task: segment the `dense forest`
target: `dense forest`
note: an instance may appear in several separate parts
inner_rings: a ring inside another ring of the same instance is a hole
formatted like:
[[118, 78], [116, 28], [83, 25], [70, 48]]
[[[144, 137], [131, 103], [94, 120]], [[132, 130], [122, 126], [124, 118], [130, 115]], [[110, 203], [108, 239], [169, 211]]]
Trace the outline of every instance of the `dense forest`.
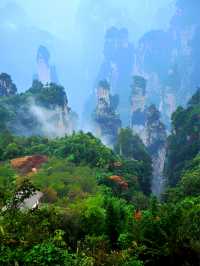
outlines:
[[[199, 233], [200, 226], [199, 212], [200, 200], [199, 196], [200, 186], [200, 157], [199, 153], [200, 145], [200, 103], [198, 90], [188, 103], [186, 108], [178, 108], [171, 118], [173, 126], [168, 139], [167, 157], [165, 169], [168, 187], [159, 200], [151, 194], [152, 166], [148, 151], [138, 136], [133, 134], [132, 129], [122, 129], [112, 150], [91, 134], [81, 132], [59, 138], [51, 139], [41, 136], [14, 136], [1, 124], [0, 151], [0, 204], [1, 208], [0, 231], [0, 261], [1, 265], [172, 265], [199, 265], [200, 244]], [[36, 196], [39, 190], [42, 194], [40, 204], [35, 207], [26, 205], [24, 200]]]

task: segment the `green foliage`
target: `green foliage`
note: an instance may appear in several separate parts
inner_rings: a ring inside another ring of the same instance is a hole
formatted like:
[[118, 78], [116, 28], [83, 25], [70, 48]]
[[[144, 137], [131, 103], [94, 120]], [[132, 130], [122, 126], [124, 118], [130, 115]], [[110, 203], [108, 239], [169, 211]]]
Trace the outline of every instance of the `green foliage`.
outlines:
[[12, 196], [8, 202], [6, 208], [7, 206], [7, 211], [16, 211], [20, 208], [24, 201], [25, 200], [34, 195], [36, 191], [36, 188], [30, 183], [28, 179], [26, 179], [17, 187], [16, 188]]
[[20, 147], [15, 143], [9, 143], [7, 147], [3, 154], [3, 158], [12, 159], [10, 158], [15, 158], [19, 156], [20, 156], [21, 152]]
[[104, 208], [104, 200], [102, 196], [103, 195], [95, 195], [97, 196], [87, 198], [83, 201], [79, 202], [72, 206], [74, 210], [78, 207], [78, 212], [80, 216], [80, 221], [83, 226], [82, 230], [84, 235], [89, 235], [87, 234], [99, 236], [104, 233], [105, 229], [106, 219], [106, 212]]
[[[84, 164], [92, 166], [90, 167], [108, 168], [110, 164], [114, 162], [117, 158], [112, 151], [112, 150], [103, 145], [100, 140], [96, 138], [90, 133], [84, 134], [83, 132], [79, 132], [70, 136], [66, 136], [62, 138], [58, 139], [50, 140], [46, 138], [38, 137], [31, 137], [27, 138], [23, 137], [10, 137], [10, 141], [2, 142], [0, 140], [0, 149], [4, 151], [2, 155], [0, 155], [0, 159], [3, 160], [14, 158], [17, 156], [31, 155], [36, 154], [43, 154], [51, 156], [55, 156], [59, 158], [66, 158], [70, 161], [76, 164]], [[6, 139], [6, 134], [0, 135], [0, 139]]]
[[126, 169], [131, 169], [136, 171], [133, 172], [137, 172], [139, 179], [138, 179], [140, 186], [141, 190], [146, 194], [150, 194], [151, 190], [150, 191], [152, 176], [152, 170], [151, 159], [144, 145], [138, 136], [133, 134], [132, 130], [129, 128], [125, 128], [127, 129], [121, 129], [120, 133], [119, 134], [115, 148], [116, 153], [117, 153], [127, 159], [126, 165]]
[[47, 108], [58, 105], [59, 106], [64, 106], [64, 105], [67, 100], [65, 90], [63, 87], [56, 84], [50, 84], [47, 86], [43, 86], [39, 81], [35, 80], [33, 83], [32, 87], [26, 92], [26, 96], [34, 96], [35, 103], [39, 105], [39, 106], [43, 106]]
[[[113, 265], [117, 266], [170, 265], [191, 265], [198, 266], [200, 250], [200, 168], [199, 143], [199, 96], [195, 95], [189, 103], [187, 109], [179, 108], [173, 116], [173, 130], [169, 140], [166, 170], [169, 175], [170, 183], [179, 181], [176, 187], [168, 190], [165, 195], [166, 201], [161, 203], [155, 197], [149, 197], [151, 177], [151, 161], [144, 146], [138, 137], [134, 135], [130, 129], [123, 129], [120, 134], [115, 149], [115, 153], [104, 145], [90, 133], [85, 134], [81, 132], [53, 140], [41, 137], [17, 137], [5, 132], [0, 135], [0, 265], [25, 265], [108, 266]], [[33, 155], [35, 154], [48, 155], [48, 161], [35, 173], [27, 177], [21, 176], [11, 169], [8, 160], [20, 156]], [[43, 196], [39, 207], [33, 210], [21, 210], [21, 203], [35, 193], [36, 189], [42, 191]], [[53, 95], [49, 95], [49, 99], [44, 99], [45, 95], [41, 92], [41, 84], [37, 83], [31, 93], [38, 93], [38, 101], [53, 101]], [[121, 183], [114, 182], [113, 176], [118, 177]]]
[[162, 205], [158, 204], [156, 208], [154, 203], [149, 210], [143, 212], [140, 220], [136, 220], [133, 224], [132, 228], [129, 232], [129, 247], [134, 242], [136, 252], [141, 259], [145, 262], [145, 265], [198, 265], [198, 251], [199, 253], [198, 244], [200, 239], [198, 235], [199, 227], [199, 221], [197, 218], [199, 214], [199, 199], [187, 199], [175, 204]]
[[36, 265], [40, 266], [55, 265], [70, 265], [68, 266], [72, 265], [72, 259], [68, 252], [57, 247], [52, 243], [44, 243], [36, 245], [26, 254], [25, 259], [25, 264], [28, 265]]
[[11, 195], [15, 188], [15, 172], [11, 169], [9, 165], [5, 164], [6, 165], [1, 165], [0, 163], [0, 208], [3, 207], [3, 206]]
[[91, 165], [93, 167], [108, 168], [109, 164], [113, 162], [115, 158], [115, 157], [112, 151], [101, 143], [101, 141], [93, 136], [91, 133], [89, 133], [85, 134], [81, 132], [77, 134], [73, 134], [72, 136], [66, 137], [60, 140], [60, 142], [59, 149], [54, 153], [58, 156], [63, 158], [67, 158], [67, 157], [72, 161], [77, 164], [83, 163]]
[[67, 250], [56, 247], [53, 243], [49, 242], [45, 243], [46, 242], [39, 244], [35, 245], [30, 249], [28, 250], [24, 249], [24, 250], [19, 248], [15, 250], [2, 246], [1, 245], [0, 256], [0, 261], [1, 265], [23, 265], [30, 266], [34, 265], [45, 266], [49, 265], [49, 266], [53, 265], [64, 266], [70, 266], [75, 265], [73, 262], [72, 256], [69, 254]]
[[184, 196], [198, 196], [200, 193], [200, 156], [197, 156], [192, 162], [190, 166], [189, 166], [181, 179], [180, 184], [180, 188], [182, 189]]
[[[58, 195], [59, 199], [64, 199], [70, 201], [76, 200], [77, 199], [86, 197], [87, 194], [92, 194], [96, 192], [97, 188], [96, 171], [87, 166], [77, 166], [65, 159], [51, 159], [38, 173], [34, 175], [32, 181], [35, 185], [37, 187], [44, 192], [47, 202], [48, 195], [54, 196], [55, 202]], [[55, 197], [55, 192], [57, 194]]]
[[199, 152], [200, 148], [200, 103], [199, 99], [200, 91], [199, 89], [196, 94], [192, 98], [189, 102], [186, 109], [179, 107], [173, 115], [172, 118], [172, 132], [168, 139], [168, 143], [167, 156], [165, 168], [165, 175], [167, 176], [170, 186], [175, 186], [178, 182], [183, 172], [187, 167], [193, 159]]
[[183, 173], [179, 182], [175, 188], [171, 188], [167, 190], [163, 196], [166, 202], [167, 201], [173, 202], [177, 202], [182, 199], [183, 199], [188, 196], [199, 196], [200, 190], [200, 157], [198, 154], [198, 156], [194, 158], [186, 169]]
[[128, 159], [143, 160], [146, 156], [146, 159], [149, 159], [148, 155], [142, 142], [138, 136], [133, 134], [132, 129], [128, 128], [121, 129], [121, 130], [119, 134], [117, 143], [115, 147], [116, 152], [121, 155]]
[[10, 114], [8, 110], [3, 106], [0, 106], [0, 132], [4, 132], [6, 130], [7, 126], [6, 127], [7, 123], [7, 122], [10, 118]]
[[24, 93], [13, 95], [8, 96], [10, 97], [0, 97], [0, 132], [6, 131], [6, 129], [15, 134], [20, 135], [28, 136], [35, 135], [44, 135], [41, 125], [41, 123], [30, 107], [32, 106], [36, 106], [50, 111], [55, 109], [56, 105], [57, 106], [64, 109], [66, 106], [68, 100], [64, 88], [55, 84], [50, 84], [47, 86], [43, 86], [39, 81], [34, 81], [32, 87]]
[[107, 234], [109, 237], [111, 245], [116, 248], [118, 245], [118, 241], [121, 233], [126, 232], [127, 229], [132, 218], [133, 211], [133, 207], [131, 206], [126, 205], [125, 201], [119, 200], [115, 198], [107, 198], [105, 201], [106, 206], [107, 218], [107, 227], [106, 225]]

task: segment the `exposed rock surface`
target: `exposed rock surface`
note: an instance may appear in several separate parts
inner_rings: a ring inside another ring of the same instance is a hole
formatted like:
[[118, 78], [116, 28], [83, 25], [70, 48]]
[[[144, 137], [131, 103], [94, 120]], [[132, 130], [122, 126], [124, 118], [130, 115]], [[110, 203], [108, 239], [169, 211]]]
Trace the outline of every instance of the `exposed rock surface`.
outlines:
[[170, 127], [170, 119], [171, 115], [179, 105], [185, 105], [189, 98], [193, 95], [200, 83], [200, 78], [199, 74], [200, 68], [200, 54], [199, 50], [200, 28], [200, 22], [198, 12], [200, 5], [200, 1], [190, 1], [189, 6], [187, 1], [178, 0], [180, 1], [176, 1], [176, 12], [172, 19], [169, 27], [166, 31], [158, 30], [154, 30], [146, 33], [140, 40], [136, 52], [136, 57], [134, 69], [134, 74], [143, 76], [148, 81], [146, 89], [147, 104], [155, 104], [161, 113], [165, 123]]
[[131, 42], [130, 43], [128, 30], [125, 28], [119, 29], [115, 27], [110, 27], [106, 32], [105, 37], [103, 55], [104, 53], [104, 59], [102, 64], [97, 78], [100, 80], [106, 79], [110, 84], [114, 92], [119, 94], [121, 90], [124, 94], [124, 87], [130, 83], [134, 59], [134, 48]]
[[146, 134], [146, 145], [150, 155], [151, 155], [153, 168], [152, 192], [152, 193], [158, 196], [162, 193], [165, 183], [165, 179], [163, 173], [165, 161], [166, 153], [166, 145], [167, 137], [166, 130], [164, 125], [160, 120], [160, 114], [158, 110], [156, 109], [155, 105], [153, 105], [148, 108], [147, 109], [147, 115], [145, 128]]
[[50, 53], [46, 47], [41, 45], [42, 46], [39, 46], [37, 53], [37, 74], [33, 78], [39, 81], [44, 85], [52, 83], [56, 83], [57, 84], [59, 83], [57, 75], [55, 66], [54, 65], [50, 65]]
[[33, 210], [37, 208], [38, 208], [39, 205], [43, 196], [43, 193], [39, 191], [36, 191], [33, 195], [23, 201], [23, 203], [19, 206], [20, 210], [24, 211], [25, 210]]
[[114, 93], [118, 94], [120, 98], [119, 106], [119, 110], [121, 117], [122, 121], [127, 127], [129, 123], [129, 117], [128, 98], [127, 96], [129, 92], [129, 86], [133, 69], [135, 52], [133, 43], [130, 42], [129, 37], [129, 33], [127, 29], [123, 28], [119, 29], [115, 27], [111, 27], [106, 31], [104, 44], [104, 48], [103, 52], [104, 58], [97, 76], [97, 81], [102, 80], [106, 80], [109, 82], [111, 89]]
[[101, 81], [98, 86], [97, 91], [97, 105], [94, 113], [93, 118], [95, 125], [95, 130], [97, 135], [105, 141], [107, 145], [112, 145], [115, 143], [117, 136], [119, 130], [121, 126], [121, 121], [119, 116], [116, 112], [116, 110], [118, 103], [118, 97], [116, 96], [111, 96], [110, 91], [110, 86], [107, 81]]
[[153, 172], [152, 191], [155, 195], [159, 196], [163, 190], [164, 184], [164, 179], [163, 174], [164, 166], [166, 151], [166, 143], [167, 137], [166, 130], [164, 125], [160, 119], [160, 113], [157, 109], [155, 105], [151, 105], [147, 108], [146, 97], [146, 80], [142, 77], [138, 76], [134, 76], [134, 79], [132, 87], [131, 102], [131, 111], [132, 115], [131, 120], [131, 125], [134, 132], [139, 135], [148, 150], [152, 160]]
[[17, 89], [15, 85], [12, 81], [11, 77], [7, 74], [5, 73], [1, 73], [0, 76], [0, 96], [8, 96], [15, 95], [17, 91]]
[[131, 86], [132, 90], [131, 95], [131, 127], [133, 128], [134, 132], [138, 134], [145, 144], [145, 137], [146, 139], [145, 132], [146, 112], [146, 81], [143, 77], [139, 76], [134, 76], [133, 78], [133, 82]]

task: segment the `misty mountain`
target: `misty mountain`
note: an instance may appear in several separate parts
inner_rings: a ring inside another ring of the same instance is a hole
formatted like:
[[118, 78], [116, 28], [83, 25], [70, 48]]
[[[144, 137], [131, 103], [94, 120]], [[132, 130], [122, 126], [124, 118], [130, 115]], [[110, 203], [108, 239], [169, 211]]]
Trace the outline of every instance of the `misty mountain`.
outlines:
[[8, 3], [5, 7], [0, 9], [0, 36], [1, 34], [0, 50], [5, 52], [1, 53], [0, 71], [5, 72], [11, 73], [20, 90], [24, 90], [26, 88], [31, 84], [32, 80], [32, 76], [34, 72], [35, 62], [35, 56], [38, 45], [38, 43], [44, 43], [51, 44], [53, 39], [50, 33], [46, 32], [34, 27], [31, 22], [26, 15], [25, 11], [16, 4], [14, 3]]
[[0, 197], [0, 265], [31, 266], [35, 265], [46, 266], [58, 265], [67, 266], [196, 266], [200, 265], [200, 92], [200, 22], [199, 18], [200, 0], [41, 0], [0, 0]]
[[[36, 66], [35, 61], [37, 48], [41, 45], [45, 45], [50, 51], [53, 63], [56, 65], [61, 84], [65, 86], [71, 102], [75, 109], [82, 110], [83, 104], [76, 96], [78, 91], [84, 101], [94, 88], [94, 81], [96, 78], [103, 55], [102, 50], [104, 35], [107, 29], [111, 26], [128, 27], [130, 32], [130, 39], [136, 40], [155, 23], [154, 18], [159, 7], [164, 7], [169, 3], [165, 0], [153, 1], [150, 8], [147, 1], [143, 4], [138, 2], [133, 4], [126, 0], [125, 3], [121, 1], [73, 1], [73, 3], [60, 1], [58, 6], [54, 9], [52, 5], [48, 6], [48, 1], [44, 1], [40, 3], [32, 2], [28, 3], [22, 0], [14, 1], [2, 1], [0, 7], [0, 18], [1, 24], [0, 28], [1, 40], [0, 48], [3, 52], [0, 67], [0, 72], [6, 72], [12, 75], [19, 89], [23, 91], [30, 87], [33, 75], [36, 71]], [[139, 18], [139, 10], [142, 10]], [[46, 11], [48, 7], [48, 14]]]

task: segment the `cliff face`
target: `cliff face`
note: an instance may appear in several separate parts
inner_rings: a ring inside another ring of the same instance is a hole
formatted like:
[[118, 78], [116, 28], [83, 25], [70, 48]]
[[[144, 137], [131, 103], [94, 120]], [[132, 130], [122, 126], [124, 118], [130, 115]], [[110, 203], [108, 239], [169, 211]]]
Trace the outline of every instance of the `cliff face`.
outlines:
[[163, 83], [162, 96], [160, 106], [160, 110], [162, 113], [162, 117], [166, 124], [169, 129], [170, 126], [172, 113], [176, 110], [177, 106], [180, 102], [178, 100], [180, 96], [179, 96], [181, 89], [181, 78], [179, 74], [178, 66], [175, 64], [174, 66], [170, 68], [166, 77], [166, 79]]
[[104, 57], [97, 76], [97, 81], [102, 80], [106, 80], [108, 81], [113, 92], [119, 95], [120, 99], [119, 106], [119, 111], [123, 122], [127, 127], [129, 123], [129, 107], [128, 109], [129, 104], [127, 95], [129, 92], [129, 85], [131, 81], [131, 77], [133, 69], [134, 61], [134, 55], [135, 53], [133, 44], [130, 42], [128, 30], [124, 28], [119, 29], [115, 27], [111, 27], [106, 31], [104, 43], [103, 55]]
[[143, 77], [135, 76], [134, 81], [132, 87], [131, 103], [132, 109], [132, 115], [131, 122], [133, 131], [140, 137], [147, 148], [152, 160], [153, 171], [152, 190], [153, 193], [158, 196], [160, 195], [163, 189], [164, 185], [164, 179], [163, 174], [164, 166], [166, 151], [166, 138], [167, 140], [166, 130], [164, 125], [160, 119], [160, 113], [157, 109], [155, 105], [147, 106], [146, 99], [146, 81]]
[[104, 140], [107, 144], [112, 146], [115, 142], [117, 137], [118, 132], [121, 126], [121, 121], [119, 116], [116, 112], [116, 109], [118, 104], [118, 100], [117, 96], [111, 96], [110, 91], [110, 85], [106, 82], [108, 81], [101, 81], [98, 86], [97, 91], [97, 105], [93, 115], [93, 120], [95, 124], [95, 130], [97, 135]]
[[15, 95], [17, 91], [17, 89], [15, 85], [12, 81], [11, 77], [7, 74], [6, 73], [2, 73], [1, 75], [0, 73], [0, 96], [8, 96]]
[[162, 31], [158, 30], [154, 30], [147, 33], [140, 39], [137, 50], [136, 55], [136, 59], [134, 69], [135, 74], [142, 76], [147, 80], [146, 92], [147, 104], [154, 104], [159, 107], [162, 97], [162, 84], [165, 79], [168, 69], [170, 65], [170, 55], [172, 47], [171, 41], [169, 33]]
[[200, 57], [197, 53], [195, 56], [195, 45], [197, 45], [196, 39], [198, 34], [198, 28], [200, 25], [200, 23], [195, 22], [190, 23], [190, 22], [185, 23], [185, 19], [184, 14], [180, 15], [176, 15], [172, 21], [169, 31], [172, 37], [173, 43], [173, 48], [171, 54], [171, 67], [176, 64], [177, 69], [177, 73], [180, 79], [178, 91], [176, 95], [177, 106], [181, 104], [185, 105], [189, 99], [193, 94], [195, 92], [196, 88], [199, 84], [200, 80], [196, 71], [196, 62], [200, 60]]
[[152, 106], [148, 107], [146, 113], [147, 111], [147, 118], [145, 126], [146, 138], [146, 145], [152, 159], [153, 171], [152, 189], [152, 193], [158, 196], [162, 193], [165, 183], [164, 175], [163, 175], [165, 159], [166, 155], [166, 146], [167, 136], [164, 124], [160, 121], [160, 114], [159, 112], [153, 104]]
[[165, 123], [169, 126], [171, 114], [176, 110], [177, 106], [186, 104], [190, 97], [193, 95], [200, 83], [200, 78], [199, 74], [200, 68], [200, 54], [198, 45], [200, 38], [200, 23], [199, 16], [197, 11], [200, 7], [199, 1], [194, 1], [188, 4], [184, 1], [179, 0], [176, 4], [177, 5], [176, 12], [171, 21], [170, 26], [167, 31], [154, 30], [147, 33], [140, 39], [136, 53], [136, 57], [134, 69], [134, 74], [143, 76], [148, 81], [146, 91], [147, 104], [155, 104], [161, 113]]
[[132, 90], [131, 97], [131, 126], [134, 132], [138, 134], [145, 144], [146, 140], [145, 128], [146, 116], [146, 81], [143, 77], [139, 76], [134, 76], [132, 85], [131, 86]]
[[147, 105], [151, 104], [155, 104], [162, 114], [164, 120], [166, 124], [169, 124], [170, 122], [171, 113], [176, 109], [176, 94], [174, 93], [177, 89], [172, 86], [175, 84], [170, 84], [170, 88], [167, 83], [167, 82], [170, 77], [173, 66], [171, 66], [172, 57], [173, 43], [169, 32], [159, 31], [151, 31], [143, 36], [139, 42], [136, 59], [135, 68], [135, 72], [143, 76], [147, 80], [146, 93], [146, 101]]
[[55, 66], [51, 65], [50, 64], [50, 54], [48, 50], [45, 46], [41, 46], [38, 48], [37, 55], [37, 61], [36, 59], [37, 65], [37, 74], [33, 78], [39, 81], [44, 85], [52, 83], [58, 84], [59, 83], [57, 75]]
[[115, 93], [119, 94], [124, 91], [125, 86], [130, 84], [131, 75], [134, 61], [134, 48], [131, 42], [130, 43], [128, 29], [124, 28], [119, 29], [115, 27], [111, 27], [106, 31], [104, 43], [104, 47], [103, 52], [104, 58], [99, 71], [97, 78], [99, 80], [108, 80], [109, 83], [112, 89]]

